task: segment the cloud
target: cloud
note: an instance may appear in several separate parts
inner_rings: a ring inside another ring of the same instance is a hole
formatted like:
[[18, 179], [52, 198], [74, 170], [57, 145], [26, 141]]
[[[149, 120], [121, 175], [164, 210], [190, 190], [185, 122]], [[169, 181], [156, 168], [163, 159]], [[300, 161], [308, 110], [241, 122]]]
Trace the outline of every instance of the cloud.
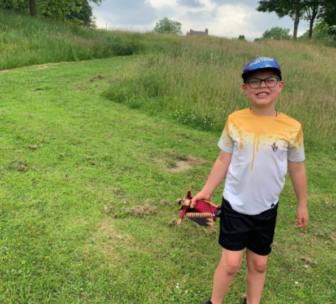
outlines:
[[179, 5], [185, 6], [188, 7], [196, 8], [200, 8], [205, 6], [203, 2], [202, 4], [199, 0], [178, 0], [177, 3]]
[[107, 23], [110, 25], [124, 26], [137, 25], [147, 25], [157, 20], [158, 16], [158, 12], [151, 4], [144, 0], [125, 0], [121, 1], [117, 0], [110, 0], [106, 1], [99, 7], [94, 8], [94, 14], [97, 18], [98, 22]]
[[[182, 31], [184, 34], [191, 29], [196, 30], [200, 30], [209, 29], [209, 34], [228, 38], [237, 37], [242, 34], [248, 39], [252, 40], [262, 36], [263, 32], [274, 27], [280, 27], [293, 29], [293, 21], [288, 17], [279, 19], [275, 13], [262, 13], [255, 10], [258, 5], [258, 0], [149, 0], [105, 0], [100, 7], [94, 6], [94, 14], [97, 18], [97, 23], [99, 27], [105, 27], [106, 23], [110, 27], [124, 28], [134, 30], [152, 30], [157, 22], [165, 17], [182, 23]], [[299, 29], [300, 34], [306, 31], [305, 22], [301, 21]]]
[[255, 9], [259, 6], [259, 1], [261, 0], [237, 0], [239, 1], [231, 0], [209, 0], [213, 3], [220, 6], [223, 5], [241, 5], [243, 4]]

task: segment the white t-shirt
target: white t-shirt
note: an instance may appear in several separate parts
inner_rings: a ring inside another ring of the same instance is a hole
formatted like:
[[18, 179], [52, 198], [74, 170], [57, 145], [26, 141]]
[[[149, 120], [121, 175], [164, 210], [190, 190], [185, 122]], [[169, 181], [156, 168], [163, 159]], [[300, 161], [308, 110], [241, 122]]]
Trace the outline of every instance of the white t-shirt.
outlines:
[[256, 115], [249, 108], [235, 112], [230, 115], [218, 144], [221, 150], [229, 153], [233, 153], [230, 165], [228, 169], [223, 195], [225, 199], [229, 201], [233, 209], [238, 212], [249, 215], [256, 215], [274, 207], [278, 203], [278, 198], [284, 186], [285, 178], [287, 171], [287, 161], [299, 162], [304, 160], [303, 132], [299, 122], [281, 113], [276, 117], [272, 117]]

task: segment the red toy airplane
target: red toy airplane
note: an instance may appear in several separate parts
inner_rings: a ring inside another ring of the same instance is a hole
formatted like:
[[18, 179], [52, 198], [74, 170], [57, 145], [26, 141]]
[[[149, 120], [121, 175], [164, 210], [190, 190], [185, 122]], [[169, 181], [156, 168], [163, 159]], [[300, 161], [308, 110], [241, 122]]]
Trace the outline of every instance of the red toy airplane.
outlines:
[[212, 203], [212, 202], [205, 200], [197, 200], [194, 207], [191, 206], [191, 199], [192, 201], [191, 192], [191, 187], [189, 187], [186, 198], [184, 199], [177, 199], [176, 201], [180, 206], [180, 211], [182, 208], [182, 212], [180, 218], [177, 223], [179, 225], [184, 217], [185, 216], [191, 220], [195, 222], [200, 225], [208, 227], [213, 227], [213, 222], [217, 220], [217, 218], [220, 214], [221, 210], [221, 207]]

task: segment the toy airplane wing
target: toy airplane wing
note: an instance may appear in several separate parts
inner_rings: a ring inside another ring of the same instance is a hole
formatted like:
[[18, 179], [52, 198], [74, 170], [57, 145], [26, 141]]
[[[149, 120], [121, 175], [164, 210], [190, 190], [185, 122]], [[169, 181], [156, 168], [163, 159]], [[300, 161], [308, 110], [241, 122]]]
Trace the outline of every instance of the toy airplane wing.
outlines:
[[186, 213], [185, 216], [199, 225], [213, 228], [213, 214], [209, 213], [201, 213], [197, 212], [193, 209], [189, 209]]

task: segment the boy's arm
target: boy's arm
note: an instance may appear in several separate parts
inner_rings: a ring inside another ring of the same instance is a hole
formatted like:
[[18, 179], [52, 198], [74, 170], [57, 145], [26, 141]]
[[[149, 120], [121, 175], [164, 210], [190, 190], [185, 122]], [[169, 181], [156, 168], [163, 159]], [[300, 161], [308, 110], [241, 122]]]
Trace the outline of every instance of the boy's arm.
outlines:
[[307, 206], [307, 184], [306, 173], [303, 161], [301, 162], [294, 162], [288, 161], [288, 169], [289, 173], [294, 189], [298, 202], [298, 207], [296, 224], [298, 228], [303, 228], [307, 226], [309, 218]]
[[207, 181], [202, 190], [197, 195], [193, 197], [192, 202], [192, 206], [194, 206], [197, 200], [210, 200], [211, 196], [226, 174], [231, 161], [232, 155], [232, 153], [228, 153], [221, 150], [219, 155], [213, 166]]

